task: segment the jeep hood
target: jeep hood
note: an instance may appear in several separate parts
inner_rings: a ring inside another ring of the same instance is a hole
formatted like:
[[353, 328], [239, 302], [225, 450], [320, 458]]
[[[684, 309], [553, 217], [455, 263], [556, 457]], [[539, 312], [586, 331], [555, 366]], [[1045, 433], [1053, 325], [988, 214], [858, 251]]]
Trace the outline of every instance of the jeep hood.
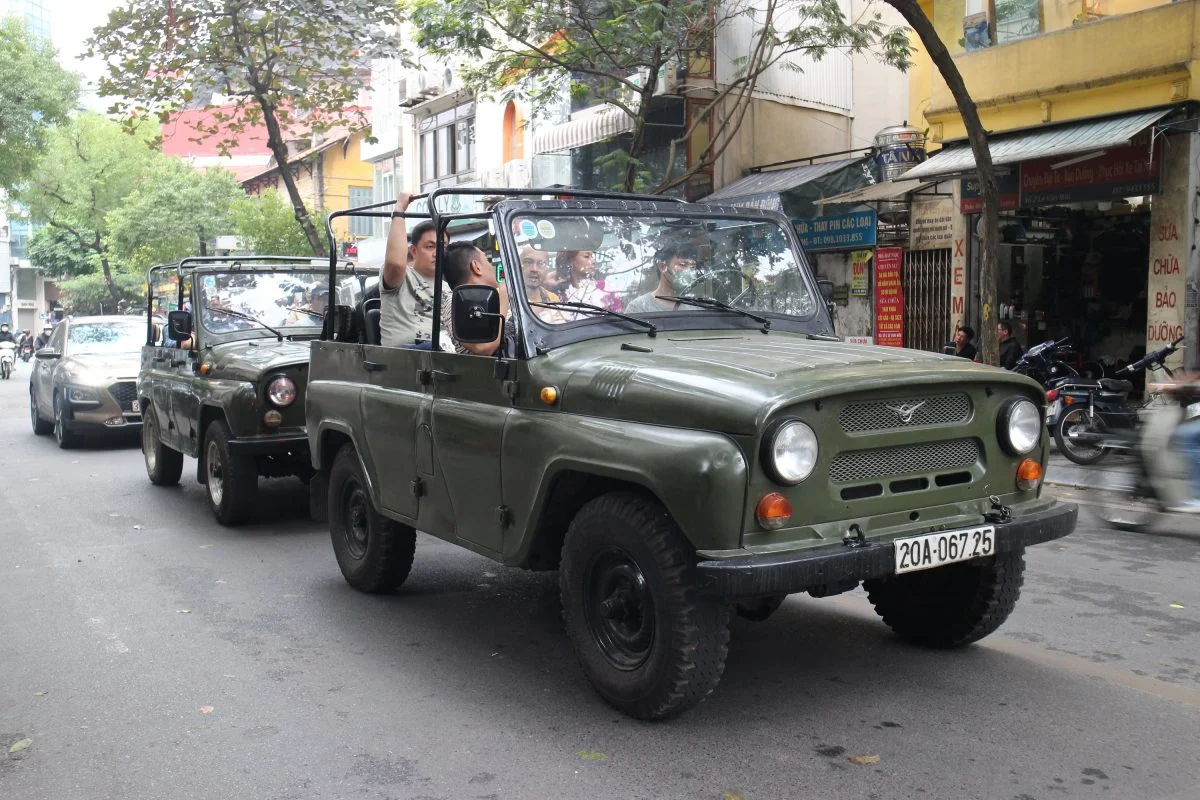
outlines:
[[264, 339], [234, 341], [217, 345], [201, 354], [201, 361], [212, 365], [211, 376], [215, 378], [244, 380], [254, 382], [266, 372], [310, 362], [310, 340], [299, 341]]
[[734, 334], [724, 331], [707, 335], [677, 333], [655, 337], [618, 337], [593, 340], [550, 351], [544, 364], [532, 362], [533, 378], [541, 385], [561, 386], [560, 403], [562, 411], [751, 435], [780, 407], [818, 397], [933, 383], [1004, 383], [1036, 395], [1041, 388], [1025, 377], [955, 357], [914, 350], [811, 340], [802, 335], [778, 332]]

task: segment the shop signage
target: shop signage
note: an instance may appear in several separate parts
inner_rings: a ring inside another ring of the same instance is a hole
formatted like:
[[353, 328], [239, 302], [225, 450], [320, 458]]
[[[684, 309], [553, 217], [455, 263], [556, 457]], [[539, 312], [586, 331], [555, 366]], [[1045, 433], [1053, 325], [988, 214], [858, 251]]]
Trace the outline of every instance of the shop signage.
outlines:
[[1134, 145], [1109, 150], [1093, 157], [1082, 156], [1074, 158], [1061, 156], [1024, 162], [1021, 166], [1021, 191], [1023, 203], [1028, 206], [1091, 200], [1100, 200], [1159, 193], [1160, 185], [1160, 167], [1159, 148], [1155, 147], [1152, 158], [1146, 145]]
[[867, 296], [869, 292], [869, 266], [873, 256], [873, 250], [856, 250], [851, 253], [851, 272], [850, 295], [855, 296]]
[[910, 227], [911, 231], [911, 239], [910, 250], [926, 250], [951, 248], [953, 240], [953, 198], [918, 199], [914, 197], [911, 207]]
[[782, 201], [779, 193], [762, 193], [764, 194], [746, 195], [713, 201], [713, 204], [755, 208], [765, 210], [782, 211]]
[[[1020, 178], [1016, 168], [1010, 169], [998, 169], [996, 176], [999, 210], [1017, 210], [1020, 206]], [[982, 213], [982, 200], [979, 189], [979, 183], [977, 177], [968, 177], [961, 180], [960, 208], [961, 214], [971, 214]]]
[[29, 310], [38, 308], [36, 300], [25, 300], [19, 299], [15, 301], [17, 310]]
[[848, 344], [859, 345], [870, 345], [874, 344], [872, 337], [867, 336], [867, 337], [848, 336], [844, 338]]
[[903, 256], [903, 250], [899, 248], [878, 248], [875, 252], [875, 340], [878, 345], [903, 347], [904, 321], [904, 299], [901, 279]]
[[802, 220], [794, 220], [795, 229], [805, 249], [811, 251], [850, 250], [874, 244], [876, 235], [876, 216], [874, 210], [868, 210]]

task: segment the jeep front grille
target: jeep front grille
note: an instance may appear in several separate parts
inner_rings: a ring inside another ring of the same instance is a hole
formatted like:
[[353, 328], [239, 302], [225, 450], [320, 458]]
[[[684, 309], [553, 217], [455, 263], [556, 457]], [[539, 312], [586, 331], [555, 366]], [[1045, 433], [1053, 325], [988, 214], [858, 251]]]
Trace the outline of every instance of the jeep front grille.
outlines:
[[114, 383], [108, 387], [108, 391], [117, 403], [123, 412], [132, 412], [134, 402], [137, 398], [137, 394], [136, 383], [131, 381]]
[[[964, 393], [931, 396], [898, 398], [897, 399], [856, 403], [846, 406], [838, 416], [843, 431], [849, 434], [860, 434], [891, 429], [962, 424], [969, 420], [972, 408], [970, 398]], [[906, 411], [912, 411], [906, 423]]]
[[835, 483], [846, 483], [871, 480], [889, 476], [952, 471], [970, 466], [980, 460], [982, 455], [978, 440], [967, 438], [961, 439], [843, 452], [835, 457], [829, 468], [829, 478]]

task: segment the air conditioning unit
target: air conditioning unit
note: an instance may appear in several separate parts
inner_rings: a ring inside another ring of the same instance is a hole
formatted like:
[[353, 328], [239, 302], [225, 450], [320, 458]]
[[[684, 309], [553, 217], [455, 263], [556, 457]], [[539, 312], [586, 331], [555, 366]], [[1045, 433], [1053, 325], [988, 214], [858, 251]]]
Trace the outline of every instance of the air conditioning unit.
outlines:
[[429, 72], [423, 72], [418, 75], [418, 95], [423, 98], [428, 98], [436, 96], [442, 93], [442, 82], [441, 77]]
[[503, 175], [504, 185], [513, 188], [532, 188], [532, 174], [529, 159], [514, 159], [505, 163], [503, 167]]
[[480, 181], [482, 188], [488, 188], [503, 187], [507, 185], [505, 182], [506, 178], [504, 168], [498, 166], [480, 170]]

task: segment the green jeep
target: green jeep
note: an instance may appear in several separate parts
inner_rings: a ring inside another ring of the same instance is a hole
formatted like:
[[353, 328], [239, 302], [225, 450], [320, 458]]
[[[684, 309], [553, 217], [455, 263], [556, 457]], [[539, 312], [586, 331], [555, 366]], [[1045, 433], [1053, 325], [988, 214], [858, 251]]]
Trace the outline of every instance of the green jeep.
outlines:
[[[996, 630], [1011, 613], [1022, 585], [1025, 547], [1069, 534], [1078, 510], [1044, 495], [1041, 478], [1047, 455], [1043, 393], [1037, 384], [1016, 374], [939, 354], [843, 343], [834, 336], [830, 310], [787, 219], [773, 212], [583, 192], [541, 200], [551, 190], [456, 190], [435, 191], [429, 202], [440, 229], [467, 219], [484, 220], [492, 237], [478, 240], [505, 269], [511, 314], [495, 357], [379, 347], [348, 340], [331, 326], [313, 348], [306, 409], [317, 508], [323, 495], [336, 559], [347, 582], [364, 593], [393, 591], [412, 568], [417, 529], [514, 567], [558, 571], [565, 627], [582, 668], [602, 699], [634, 718], [662, 719], [695, 705], [715, 688], [724, 669], [731, 613], [764, 620], [792, 592], [828, 597], [863, 586], [882, 620], [903, 638], [939, 649], [967, 645]], [[501, 331], [498, 291], [466, 282], [435, 303], [451, 302], [452, 329], [460, 342], [493, 342]], [[448, 194], [485, 200], [477, 211], [443, 214], [438, 203]]]
[[[320, 335], [329, 299], [326, 271], [310, 258], [252, 256], [237, 260], [226, 257], [198, 257], [152, 268], [148, 273], [149, 323], [137, 384], [137, 395], [143, 417], [142, 444], [147, 474], [155, 485], [175, 485], [181, 477], [184, 455], [197, 458], [197, 480], [206, 486], [208, 503], [220, 524], [230, 525], [245, 521], [254, 507], [259, 477], [298, 476], [306, 481], [313, 475], [304, 427], [304, 400], [310, 341]], [[335, 270], [341, 292], [362, 288], [349, 266]], [[168, 308], [165, 326], [154, 321], [153, 312]], [[338, 295], [340, 303], [349, 300], [351, 293]]]

